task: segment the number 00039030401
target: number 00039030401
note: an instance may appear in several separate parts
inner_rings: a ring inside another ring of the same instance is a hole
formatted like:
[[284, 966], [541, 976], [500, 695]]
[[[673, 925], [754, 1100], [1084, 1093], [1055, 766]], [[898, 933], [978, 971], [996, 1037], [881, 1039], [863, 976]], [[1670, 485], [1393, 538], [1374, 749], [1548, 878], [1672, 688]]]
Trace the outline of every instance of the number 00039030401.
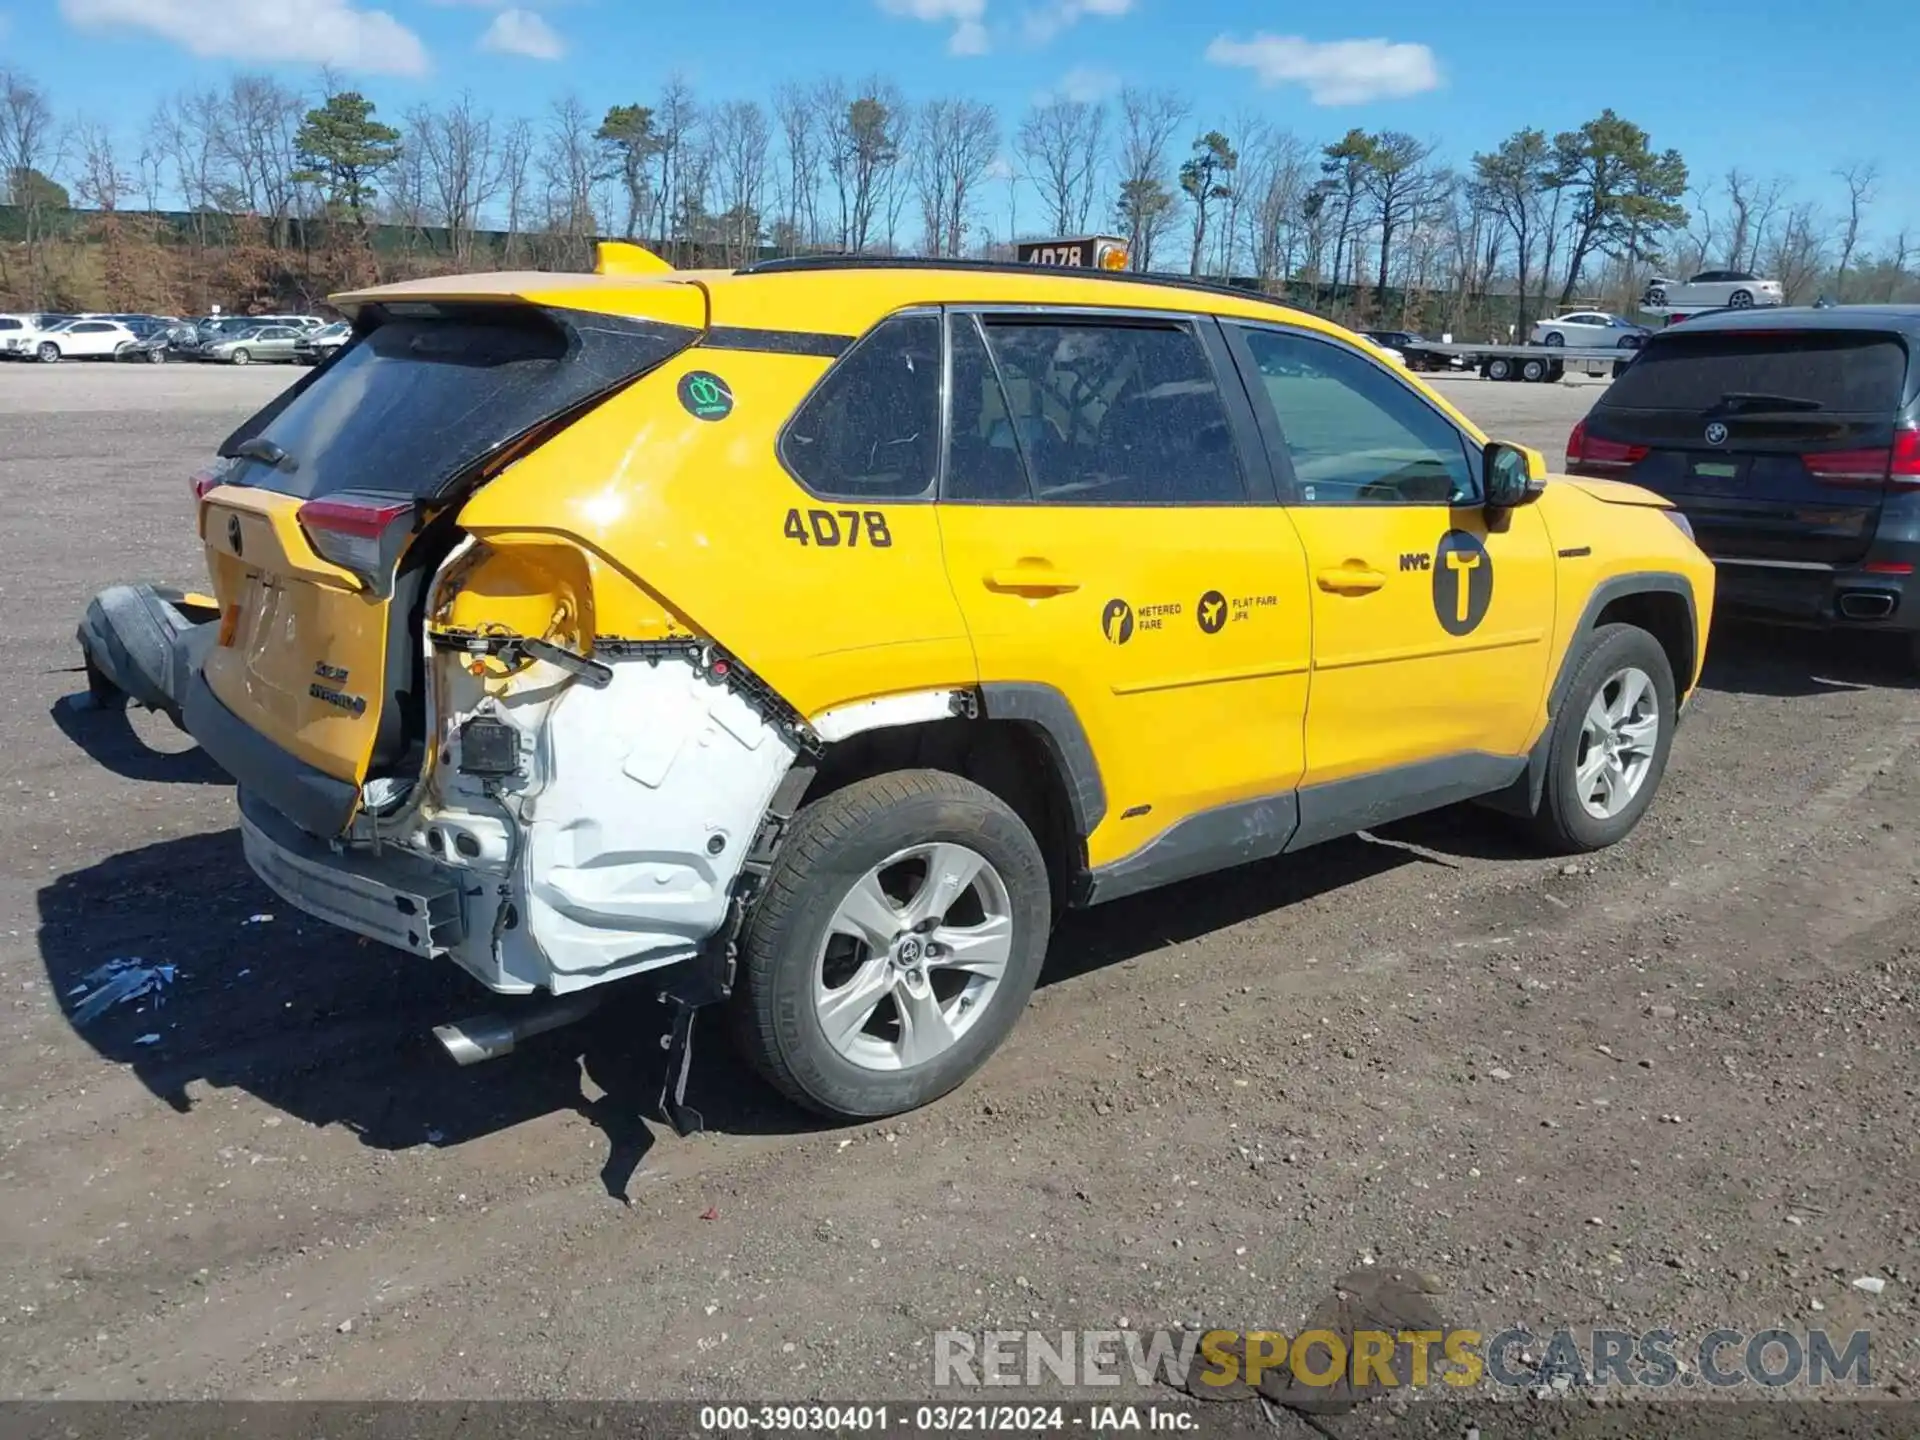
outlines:
[[852, 548], [864, 543], [872, 548], [888, 548], [893, 544], [885, 513], [877, 510], [831, 509], [817, 508], [804, 511], [794, 507], [787, 512], [782, 534], [801, 545], [817, 545], [824, 548]]

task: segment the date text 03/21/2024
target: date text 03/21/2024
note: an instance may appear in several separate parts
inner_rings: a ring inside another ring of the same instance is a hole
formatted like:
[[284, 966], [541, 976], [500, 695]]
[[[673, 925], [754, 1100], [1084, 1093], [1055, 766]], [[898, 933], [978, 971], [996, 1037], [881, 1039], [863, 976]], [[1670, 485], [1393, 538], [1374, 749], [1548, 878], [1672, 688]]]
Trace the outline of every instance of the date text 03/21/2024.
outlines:
[[1022, 1434], [1081, 1431], [1096, 1434], [1123, 1432], [1193, 1433], [1198, 1427], [1196, 1411], [1182, 1406], [1114, 1403], [1056, 1404], [975, 1404], [962, 1402], [909, 1405], [716, 1405], [700, 1407], [699, 1432], [711, 1435], [771, 1435], [819, 1433], [856, 1433], [934, 1435], [969, 1434]]

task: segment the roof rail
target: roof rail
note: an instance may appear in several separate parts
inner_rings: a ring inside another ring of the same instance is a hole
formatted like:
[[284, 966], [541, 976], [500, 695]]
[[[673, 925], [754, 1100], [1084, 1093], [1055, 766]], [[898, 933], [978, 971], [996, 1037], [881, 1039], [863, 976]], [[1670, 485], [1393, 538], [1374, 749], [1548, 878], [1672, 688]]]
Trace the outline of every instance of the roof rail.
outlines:
[[735, 274], [746, 275], [861, 269], [947, 270], [974, 273], [1033, 275], [1037, 272], [1056, 273], [1097, 281], [1151, 285], [1235, 297], [1294, 311], [1299, 308], [1254, 289], [1219, 282], [1141, 272], [1055, 267], [1017, 262], [931, 257], [909, 257], [856, 254], [832, 254], [788, 257], [756, 262], [740, 268]]

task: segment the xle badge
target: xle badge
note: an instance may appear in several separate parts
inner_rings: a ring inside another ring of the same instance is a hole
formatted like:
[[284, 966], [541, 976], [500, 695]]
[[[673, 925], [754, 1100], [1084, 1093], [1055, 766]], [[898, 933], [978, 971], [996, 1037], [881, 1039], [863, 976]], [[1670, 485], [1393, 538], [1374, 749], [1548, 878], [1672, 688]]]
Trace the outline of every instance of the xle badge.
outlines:
[[1482, 622], [1489, 608], [1494, 586], [1493, 563], [1478, 536], [1454, 529], [1442, 537], [1436, 550], [1432, 570], [1432, 592], [1435, 615], [1442, 628], [1456, 637], [1471, 633]]
[[1225, 598], [1218, 590], [1209, 590], [1200, 597], [1196, 612], [1197, 621], [1202, 631], [1207, 634], [1217, 634], [1227, 622], [1228, 606]]
[[1102, 630], [1107, 639], [1115, 645], [1125, 644], [1132, 636], [1134, 625], [1133, 610], [1125, 600], [1115, 598], [1106, 603], [1102, 615]]
[[717, 421], [731, 414], [735, 398], [726, 382], [710, 372], [694, 371], [682, 376], [678, 386], [678, 396], [684, 407], [695, 417], [704, 421]]

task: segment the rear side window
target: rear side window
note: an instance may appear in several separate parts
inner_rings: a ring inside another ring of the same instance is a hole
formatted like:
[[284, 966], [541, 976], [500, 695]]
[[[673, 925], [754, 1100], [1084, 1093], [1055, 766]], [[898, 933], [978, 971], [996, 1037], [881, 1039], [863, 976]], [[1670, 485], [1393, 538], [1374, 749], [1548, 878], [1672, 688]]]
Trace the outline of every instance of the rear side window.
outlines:
[[1891, 334], [1806, 331], [1745, 334], [1681, 331], [1655, 337], [1600, 399], [1599, 408], [1703, 412], [1723, 403], [1729, 394], [1780, 397], [1832, 412], [1892, 414], [1902, 403], [1908, 359], [1904, 343]]
[[1206, 352], [1190, 324], [1040, 320], [1024, 316], [984, 318], [985, 351], [963, 316], [955, 319], [954, 456], [948, 494], [956, 500], [1032, 499], [1046, 505], [1216, 505], [1245, 503], [1247, 495], [1226, 408]]
[[814, 495], [854, 499], [908, 499], [929, 495], [933, 485], [939, 449], [941, 328], [936, 314], [900, 315], [882, 322], [836, 363], [790, 421], [781, 440], [781, 455], [788, 468]]
[[220, 452], [230, 456], [245, 439], [264, 435], [288, 454], [280, 469], [250, 461], [234, 478], [306, 499], [351, 490], [433, 499], [466, 471], [504, 445], [641, 375], [693, 341], [694, 331], [649, 321], [518, 305], [481, 305], [387, 318], [326, 366], [315, 370], [228, 438]]

